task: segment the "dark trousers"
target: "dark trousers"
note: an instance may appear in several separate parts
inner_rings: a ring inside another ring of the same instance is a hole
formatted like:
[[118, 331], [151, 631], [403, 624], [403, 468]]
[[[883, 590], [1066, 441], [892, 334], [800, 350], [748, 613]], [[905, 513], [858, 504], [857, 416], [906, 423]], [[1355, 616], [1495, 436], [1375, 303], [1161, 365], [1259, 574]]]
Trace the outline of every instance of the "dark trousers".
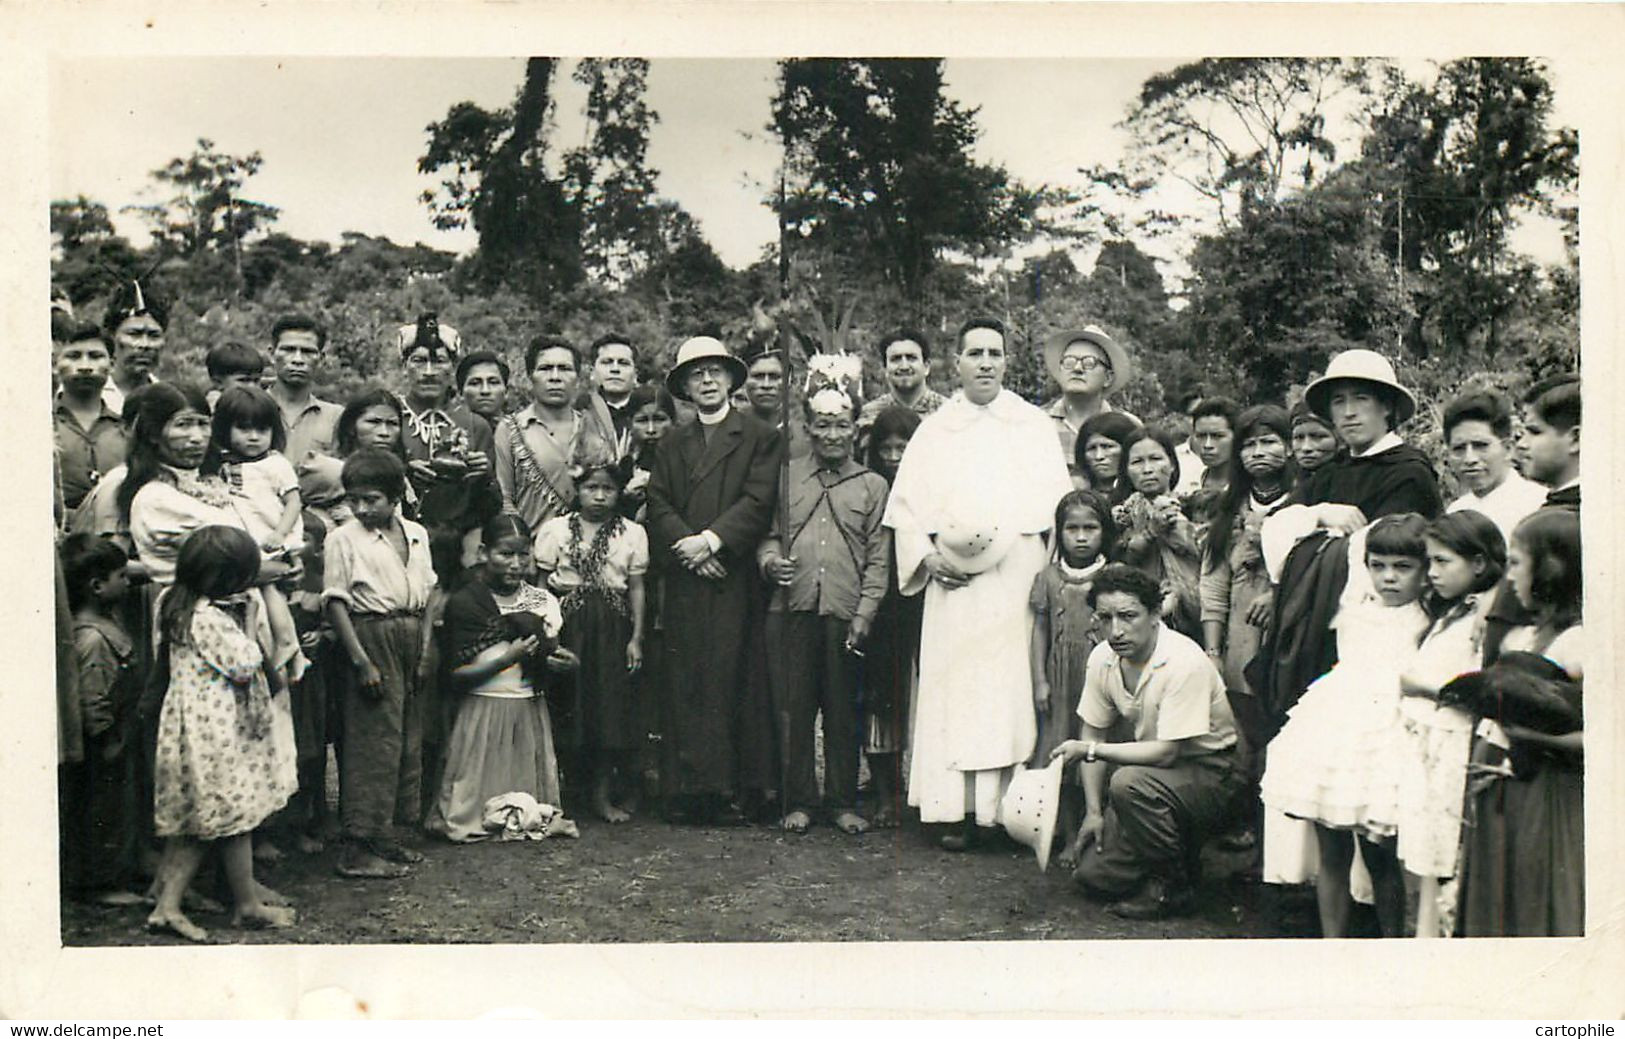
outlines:
[[83, 761], [58, 766], [59, 834], [64, 885], [80, 892], [124, 888], [133, 885], [137, 864], [140, 807], [134, 748], [123, 746], [123, 740], [115, 736], [85, 737]]
[[777, 709], [787, 721], [788, 744], [784, 749], [786, 764], [786, 801], [790, 809], [808, 810], [817, 806], [814, 727], [817, 714], [822, 710], [825, 766], [825, 804], [833, 811], [849, 811], [856, 807], [860, 744], [857, 659], [843, 648], [850, 622], [808, 612], [771, 612], [767, 618], [767, 644], [775, 650], [768, 655], [770, 677]]
[[1119, 766], [1110, 774], [1101, 848], [1086, 848], [1072, 877], [1089, 894], [1105, 897], [1130, 896], [1149, 876], [1180, 885], [1195, 882], [1199, 873], [1199, 855], [1206, 838], [1222, 829], [1245, 782], [1230, 750], [1213, 754], [1183, 758], [1171, 767]]
[[344, 745], [340, 760], [340, 815], [344, 837], [361, 842], [385, 837], [392, 819], [396, 824], [415, 826], [420, 822], [420, 790], [422, 738], [415, 674], [420, 650], [421, 618], [396, 616], [372, 618], [362, 615], [352, 618], [358, 641], [384, 680], [377, 698], [361, 688], [355, 668], [344, 667], [343, 718]]

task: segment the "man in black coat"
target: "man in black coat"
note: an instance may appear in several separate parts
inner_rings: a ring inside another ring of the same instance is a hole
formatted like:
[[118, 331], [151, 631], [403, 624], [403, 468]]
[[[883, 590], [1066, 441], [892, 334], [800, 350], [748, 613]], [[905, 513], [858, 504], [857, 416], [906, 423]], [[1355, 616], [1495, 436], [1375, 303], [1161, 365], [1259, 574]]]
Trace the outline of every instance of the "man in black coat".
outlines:
[[729, 395], [744, 381], [745, 366], [717, 339], [701, 336], [683, 342], [666, 383], [673, 395], [696, 406], [698, 419], [669, 433], [659, 446], [648, 489], [647, 519], [652, 550], [661, 555], [666, 575], [664, 689], [662, 699], [662, 784], [671, 812], [692, 822], [712, 823], [733, 817], [729, 804], [739, 796], [740, 760], [762, 749], [741, 746], [743, 732], [760, 730], [751, 720], [767, 711], [765, 689], [747, 689], [745, 660], [754, 554], [771, 521], [781, 466], [781, 438], [775, 430], [729, 406]]

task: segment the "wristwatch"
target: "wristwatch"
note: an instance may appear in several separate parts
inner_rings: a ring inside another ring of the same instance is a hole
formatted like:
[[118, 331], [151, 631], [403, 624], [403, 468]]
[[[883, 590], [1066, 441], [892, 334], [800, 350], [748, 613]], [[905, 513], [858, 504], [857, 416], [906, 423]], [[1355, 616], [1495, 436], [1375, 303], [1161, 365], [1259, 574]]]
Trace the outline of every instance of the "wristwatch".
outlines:
[[1097, 757], [1098, 741], [1088, 741], [1085, 746], [1084, 753], [1084, 762], [1091, 763], [1098, 761]]

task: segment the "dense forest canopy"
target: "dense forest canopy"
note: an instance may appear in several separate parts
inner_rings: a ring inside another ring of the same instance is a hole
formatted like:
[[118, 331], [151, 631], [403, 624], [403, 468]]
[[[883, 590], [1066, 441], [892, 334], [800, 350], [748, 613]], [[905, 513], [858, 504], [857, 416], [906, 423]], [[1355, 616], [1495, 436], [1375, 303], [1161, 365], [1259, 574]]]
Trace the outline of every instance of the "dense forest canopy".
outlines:
[[[585, 343], [611, 328], [631, 335], [649, 372], [663, 368], [676, 341], [704, 331], [739, 345], [778, 333], [828, 347], [867, 348], [892, 327], [914, 323], [945, 342], [964, 316], [1000, 315], [1014, 332], [1009, 385], [1035, 400], [1052, 395], [1037, 348], [1046, 330], [1092, 322], [1105, 326], [1137, 355], [1139, 373], [1124, 404], [1154, 418], [1194, 391], [1282, 400], [1340, 350], [1361, 345], [1389, 354], [1423, 401], [1412, 432], [1427, 444], [1445, 395], [1473, 382], [1512, 387], [1578, 363], [1578, 137], [1553, 121], [1550, 75], [1539, 60], [1471, 57], [1440, 64], [1426, 83], [1378, 59], [1200, 59], [1148, 78], [1121, 122], [1131, 142], [1117, 166], [1078, 169], [1075, 183], [1030, 185], [978, 152], [980, 112], [949, 97], [942, 61], [923, 59], [784, 59], [763, 127], [782, 155], [778, 178], [760, 194], [741, 188], [740, 206], [768, 206], [779, 218], [779, 239], [743, 270], [726, 266], [680, 201], [663, 197], [648, 158], [649, 131], [662, 117], [649, 103], [647, 60], [531, 58], [508, 106], [493, 110], [460, 101], [426, 129], [418, 169], [438, 181], [422, 198], [427, 226], [472, 228], [479, 246], [464, 256], [351, 231], [335, 242], [301, 240], [277, 231], [278, 208], [253, 199], [255, 174], [283, 157], [226, 154], [208, 139], [149, 175], [160, 201], [133, 207], [150, 231], [145, 242], [119, 235], [107, 200], [78, 197], [52, 203], [53, 280], [78, 309], [95, 316], [117, 281], [139, 276], [176, 301], [163, 373], [198, 373], [206, 346], [230, 337], [261, 346], [275, 313], [311, 311], [328, 322], [334, 344], [318, 382], [331, 395], [392, 374], [384, 330], [433, 309], [471, 344], [520, 358], [525, 340], [546, 329]], [[1561, 261], [1543, 263], [1515, 249], [1512, 230], [1532, 217], [1561, 223], [1569, 248]], [[582, 140], [559, 141], [555, 121], [561, 76], [584, 88]]]

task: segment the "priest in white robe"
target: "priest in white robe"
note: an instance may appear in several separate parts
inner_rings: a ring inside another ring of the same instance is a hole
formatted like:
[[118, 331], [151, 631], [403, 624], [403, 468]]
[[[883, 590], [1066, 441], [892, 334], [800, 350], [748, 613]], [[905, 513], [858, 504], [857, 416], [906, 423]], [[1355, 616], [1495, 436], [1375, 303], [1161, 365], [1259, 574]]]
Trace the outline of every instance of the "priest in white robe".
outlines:
[[957, 851], [976, 839], [976, 826], [997, 826], [998, 806], [1016, 765], [1030, 757], [1036, 737], [1036, 719], [1028, 657], [1033, 618], [1027, 602], [1034, 581], [1045, 565], [1055, 505], [1073, 487], [1050, 420], [1042, 410], [1002, 387], [1006, 363], [1004, 327], [993, 319], [972, 319], [960, 330], [957, 366], [962, 389], [921, 424], [902, 458], [883, 522], [894, 531], [898, 581], [903, 595], [925, 594], [908, 798], [925, 823], [964, 824], [941, 839], [944, 846]]

